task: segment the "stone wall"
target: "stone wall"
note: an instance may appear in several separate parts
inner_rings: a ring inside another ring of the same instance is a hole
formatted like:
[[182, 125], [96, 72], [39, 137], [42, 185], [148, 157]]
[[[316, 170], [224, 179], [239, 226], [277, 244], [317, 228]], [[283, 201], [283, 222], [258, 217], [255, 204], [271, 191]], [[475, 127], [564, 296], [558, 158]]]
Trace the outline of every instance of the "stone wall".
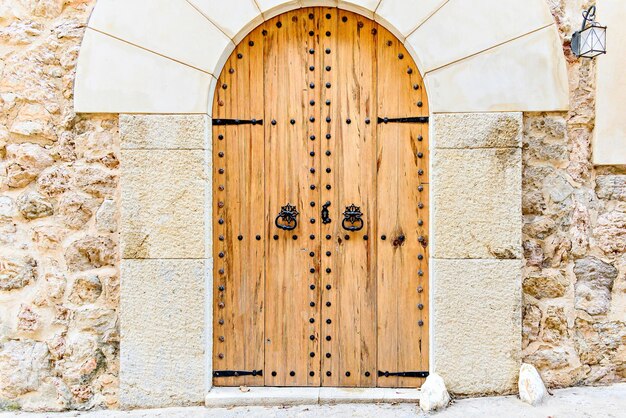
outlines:
[[[76, 115], [71, 108], [75, 64], [85, 26], [95, 0], [4, 0], [0, 5], [0, 409], [52, 410], [118, 407], [119, 334], [118, 330], [119, 284], [118, 207], [120, 203], [118, 174], [119, 141], [117, 115]], [[594, 62], [575, 60], [568, 54], [573, 109], [568, 113], [524, 115], [523, 156], [523, 216], [524, 280], [523, 337], [524, 359], [536, 365], [550, 386], [607, 383], [626, 379], [626, 167], [594, 168], [591, 163], [591, 135], [594, 125]], [[580, 23], [580, 11], [586, 0], [548, 0], [565, 40]]]
[[0, 4], [0, 409], [53, 410], [116, 407], [118, 395], [119, 341], [117, 318], [119, 283], [117, 242], [118, 214], [118, 133], [116, 116], [77, 116], [72, 109], [74, 69], [84, 29], [94, 1], [70, 0], [3, 0]]
[[[524, 360], [536, 366], [550, 387], [602, 384], [626, 380], [626, 167], [594, 167], [591, 162], [591, 142], [594, 126], [596, 61], [574, 59], [565, 41], [570, 84], [571, 110], [567, 113], [525, 114], [523, 152], [523, 243], [525, 260], [524, 279], [523, 336]], [[563, 34], [569, 33], [580, 21], [578, 12], [572, 14], [581, 1], [550, 1], [555, 17]]]

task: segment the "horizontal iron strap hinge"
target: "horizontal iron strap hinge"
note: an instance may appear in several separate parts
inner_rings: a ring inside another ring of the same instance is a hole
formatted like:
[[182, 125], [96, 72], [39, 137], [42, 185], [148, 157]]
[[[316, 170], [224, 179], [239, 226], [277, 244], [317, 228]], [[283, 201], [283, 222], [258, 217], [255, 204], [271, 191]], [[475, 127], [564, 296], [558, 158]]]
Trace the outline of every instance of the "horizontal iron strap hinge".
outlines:
[[429, 123], [429, 117], [416, 117], [394, 118], [386, 118], [388, 117], [382, 118], [378, 117], [378, 124], [385, 123], [385, 124], [390, 123], [418, 123], [425, 124]]
[[429, 373], [430, 372], [424, 371], [416, 371], [402, 372], [398, 372], [378, 371], [378, 377], [389, 377], [396, 376], [403, 377], [424, 378], [428, 377]]
[[213, 373], [213, 377], [229, 377], [250, 376], [262, 376], [264, 371], [260, 370], [244, 371], [239, 371], [223, 370], [221, 371], [214, 371]]
[[263, 120], [261, 119], [257, 120], [257, 119], [246, 120], [236, 119], [213, 119], [212, 121], [214, 126], [237, 125], [251, 124], [252, 125], [263, 125]]

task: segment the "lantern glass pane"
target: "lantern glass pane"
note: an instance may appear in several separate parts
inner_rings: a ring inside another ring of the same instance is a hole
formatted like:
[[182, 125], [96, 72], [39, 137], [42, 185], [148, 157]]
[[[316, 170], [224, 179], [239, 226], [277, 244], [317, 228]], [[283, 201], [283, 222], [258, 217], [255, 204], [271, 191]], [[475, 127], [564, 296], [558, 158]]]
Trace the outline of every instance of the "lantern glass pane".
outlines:
[[587, 28], [580, 33], [580, 37], [579, 56], [588, 58], [592, 58], [606, 52], [606, 29], [605, 27], [593, 25]]

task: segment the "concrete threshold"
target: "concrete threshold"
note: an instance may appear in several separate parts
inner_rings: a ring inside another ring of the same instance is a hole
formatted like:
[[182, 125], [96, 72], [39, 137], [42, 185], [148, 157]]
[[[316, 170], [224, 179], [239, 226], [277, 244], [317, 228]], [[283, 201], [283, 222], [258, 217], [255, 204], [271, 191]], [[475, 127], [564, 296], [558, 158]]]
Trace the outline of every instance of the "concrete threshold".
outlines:
[[219, 408], [239, 406], [282, 406], [342, 404], [355, 403], [388, 403], [392, 404], [403, 403], [409, 403], [418, 404], [420, 397], [419, 389], [364, 388], [306, 387], [213, 387], [206, 396], [204, 404], [208, 407]]

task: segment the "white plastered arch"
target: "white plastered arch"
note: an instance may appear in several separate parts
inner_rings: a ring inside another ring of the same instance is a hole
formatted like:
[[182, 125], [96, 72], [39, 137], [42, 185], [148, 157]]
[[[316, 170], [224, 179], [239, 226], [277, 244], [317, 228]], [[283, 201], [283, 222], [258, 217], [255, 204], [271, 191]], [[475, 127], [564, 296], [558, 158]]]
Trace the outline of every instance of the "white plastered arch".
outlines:
[[423, 73], [433, 113], [567, 110], [569, 100], [566, 67], [561, 43], [554, 20], [544, 0], [325, 0], [98, 0], [90, 20], [80, 52], [75, 83], [75, 110], [79, 112], [188, 114], [193, 113], [210, 113], [212, 92], [222, 67], [238, 41], [263, 21], [286, 11], [307, 6], [335, 6], [360, 13], [381, 23], [405, 43]]

